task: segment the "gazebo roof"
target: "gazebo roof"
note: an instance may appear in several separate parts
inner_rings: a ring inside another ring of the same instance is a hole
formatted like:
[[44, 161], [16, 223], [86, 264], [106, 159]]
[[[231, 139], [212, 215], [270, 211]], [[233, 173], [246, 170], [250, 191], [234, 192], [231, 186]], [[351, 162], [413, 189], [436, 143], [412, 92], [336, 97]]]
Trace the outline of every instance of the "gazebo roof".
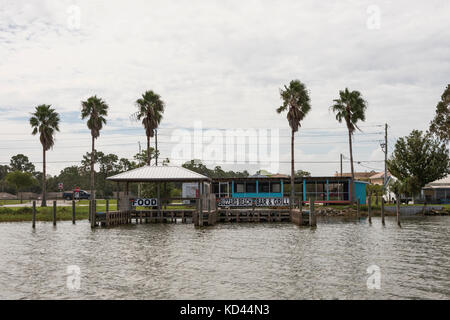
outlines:
[[187, 182], [206, 181], [210, 181], [210, 178], [195, 172], [182, 167], [172, 166], [147, 166], [149, 165], [118, 174], [107, 178], [107, 180], [119, 182]]

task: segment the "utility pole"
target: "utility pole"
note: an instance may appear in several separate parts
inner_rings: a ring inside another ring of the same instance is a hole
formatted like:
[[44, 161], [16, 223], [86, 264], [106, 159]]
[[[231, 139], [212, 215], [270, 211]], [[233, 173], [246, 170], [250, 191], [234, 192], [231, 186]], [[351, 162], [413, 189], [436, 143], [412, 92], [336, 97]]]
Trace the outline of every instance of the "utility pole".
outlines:
[[388, 135], [387, 131], [388, 129], [388, 125], [386, 122], [385, 127], [385, 155], [384, 172], [384, 184], [386, 187], [387, 179], [387, 165], [388, 147]]
[[[385, 139], [384, 143], [381, 143], [381, 147], [384, 153], [385, 153], [384, 170], [384, 175], [383, 192], [386, 192], [387, 188], [387, 165], [388, 147], [388, 135], [387, 131], [388, 129], [388, 125], [386, 122], [385, 127]], [[389, 197], [388, 195], [388, 199], [389, 201]], [[383, 198], [382, 201], [384, 201]]]
[[156, 128], [155, 131], [155, 154], [156, 166], [158, 166], [158, 141], [157, 137], [158, 139], [158, 133]]

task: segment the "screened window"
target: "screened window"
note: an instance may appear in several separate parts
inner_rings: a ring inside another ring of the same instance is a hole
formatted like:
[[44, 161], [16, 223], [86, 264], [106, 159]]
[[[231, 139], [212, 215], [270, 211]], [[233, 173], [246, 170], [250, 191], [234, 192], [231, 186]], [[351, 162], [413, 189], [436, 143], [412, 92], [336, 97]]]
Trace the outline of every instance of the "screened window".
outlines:
[[246, 192], [249, 193], [256, 193], [256, 183], [246, 183]]
[[236, 183], [236, 188], [235, 192], [238, 193], [244, 193], [244, 187], [245, 187], [244, 183]]
[[268, 182], [259, 182], [258, 187], [259, 190], [257, 191], [260, 193], [269, 193], [270, 191], [270, 183]]
[[281, 191], [281, 184], [279, 183], [271, 183], [271, 192], [274, 193], [280, 193]]

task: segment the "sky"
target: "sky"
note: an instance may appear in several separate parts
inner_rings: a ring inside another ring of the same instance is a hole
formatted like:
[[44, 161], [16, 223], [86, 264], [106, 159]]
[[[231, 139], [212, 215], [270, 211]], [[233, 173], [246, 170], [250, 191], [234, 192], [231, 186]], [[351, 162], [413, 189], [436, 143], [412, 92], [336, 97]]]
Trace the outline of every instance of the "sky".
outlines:
[[[169, 158], [175, 166], [193, 158], [202, 159], [209, 168], [219, 165], [228, 170], [248, 170], [253, 174], [258, 168], [283, 173], [290, 173], [290, 133], [285, 114], [279, 115], [274, 111], [281, 103], [279, 90], [293, 79], [301, 80], [310, 92], [311, 108], [295, 138], [296, 169], [306, 170], [317, 176], [333, 175], [339, 168], [340, 153], [349, 158], [348, 139], [345, 125], [338, 123], [329, 108], [343, 88], [360, 91], [368, 105], [365, 122], [354, 138], [355, 170], [360, 171], [383, 170], [384, 155], [379, 142], [384, 139], [384, 123], [388, 124], [388, 146], [391, 153], [397, 139], [410, 133], [412, 129], [426, 130], [434, 116], [436, 105], [450, 79], [450, 2], [446, 0], [413, 1], [298, 1], [106, 1], [44, 0], [38, 1], [0, 0], [0, 164], [8, 164], [12, 155], [23, 153], [41, 170], [42, 152], [38, 137], [32, 136], [29, 121], [30, 114], [39, 104], [50, 104], [62, 117], [54, 148], [47, 153], [48, 173], [55, 175], [66, 166], [79, 165], [83, 155], [90, 150], [90, 133], [80, 116], [81, 102], [94, 94], [103, 98], [110, 107], [106, 125], [96, 143], [98, 150], [130, 159], [146, 144], [145, 130], [129, 116], [136, 111], [135, 101], [147, 90], [155, 90], [167, 105], [158, 135], [161, 158]], [[346, 159], [343, 171], [350, 170]]]

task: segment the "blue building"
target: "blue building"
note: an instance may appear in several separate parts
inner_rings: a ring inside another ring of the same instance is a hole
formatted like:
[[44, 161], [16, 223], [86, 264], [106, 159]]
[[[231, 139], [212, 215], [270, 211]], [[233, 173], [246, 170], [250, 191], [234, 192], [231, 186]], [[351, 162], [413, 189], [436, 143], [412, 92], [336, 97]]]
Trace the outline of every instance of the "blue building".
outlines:
[[[221, 178], [213, 179], [212, 192], [216, 194], [217, 198], [277, 198], [290, 197], [290, 179], [286, 178], [259, 176], [252, 176], [244, 178]], [[295, 198], [305, 201], [312, 199], [318, 203], [331, 204], [349, 204], [349, 193], [350, 179], [343, 177], [305, 177], [305, 178], [295, 178]], [[366, 204], [366, 188], [367, 182], [355, 181], [355, 191], [356, 199], [360, 199], [361, 204]]]

